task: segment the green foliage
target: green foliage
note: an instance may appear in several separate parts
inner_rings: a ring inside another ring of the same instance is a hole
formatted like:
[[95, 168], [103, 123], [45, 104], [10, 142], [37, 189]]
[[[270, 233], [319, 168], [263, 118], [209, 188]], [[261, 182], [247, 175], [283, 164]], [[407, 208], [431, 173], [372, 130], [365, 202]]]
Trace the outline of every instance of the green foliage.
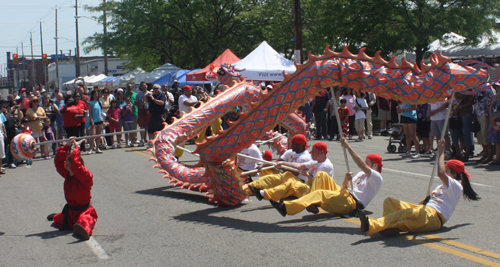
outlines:
[[[85, 52], [102, 48], [115, 56], [130, 59], [129, 68], [140, 67], [149, 71], [167, 62], [186, 69], [202, 68], [212, 61], [228, 47], [239, 57], [244, 57], [264, 40], [289, 59], [293, 56], [294, 45], [292, 41], [294, 34], [292, 0], [281, 1], [277, 0], [123, 0], [110, 1], [87, 9], [100, 13], [106, 10], [108, 15], [95, 17], [102, 23], [106, 22], [108, 31], [106, 35], [98, 32], [85, 40]], [[453, 32], [465, 36], [469, 44], [476, 44], [484, 33], [489, 34], [495, 23], [495, 17], [500, 10], [500, 1], [483, 0], [301, 0], [301, 10], [303, 33], [303, 46], [305, 51], [310, 51], [314, 54], [322, 54], [328, 45], [335, 50], [340, 50], [344, 45], [349, 45], [352, 52], [357, 52], [362, 47], [366, 47], [368, 54], [373, 54], [380, 49], [384, 55], [403, 50], [412, 50], [416, 52], [418, 60], [422, 58], [431, 41], [442, 37], [444, 33]]]

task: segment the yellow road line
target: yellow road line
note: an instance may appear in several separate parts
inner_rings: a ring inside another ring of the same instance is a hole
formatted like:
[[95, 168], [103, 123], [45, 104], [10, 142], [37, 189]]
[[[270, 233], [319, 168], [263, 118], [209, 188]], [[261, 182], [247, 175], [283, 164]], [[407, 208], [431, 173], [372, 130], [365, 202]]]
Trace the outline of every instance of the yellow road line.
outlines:
[[[442, 243], [462, 249], [469, 252], [476, 253], [493, 258], [500, 259], [500, 254], [499, 254], [479, 248], [471, 246], [455, 241], [450, 240], [446, 240], [443, 238], [435, 235], [425, 234], [420, 234], [422, 235], [417, 235], [427, 239], [416, 239], [415, 237], [416, 235], [399, 235], [400, 238], [410, 241], [414, 242], [454, 255], [458, 256], [462, 258], [482, 264], [490, 266], [498, 266], [500, 267], [500, 263], [498, 263], [469, 254], [465, 252], [450, 248], [437, 244], [433, 243], [429, 243], [429, 239], [430, 240]], [[343, 220], [359, 225], [361, 224], [359, 219], [351, 218], [342, 218]], [[329, 213], [321, 209], [320, 210], [321, 213]]]
[[125, 148], [125, 150], [129, 151], [133, 151], [135, 153], [140, 155], [147, 156], [149, 158], [153, 155], [149, 152], [145, 151], [138, 151], [132, 148]]

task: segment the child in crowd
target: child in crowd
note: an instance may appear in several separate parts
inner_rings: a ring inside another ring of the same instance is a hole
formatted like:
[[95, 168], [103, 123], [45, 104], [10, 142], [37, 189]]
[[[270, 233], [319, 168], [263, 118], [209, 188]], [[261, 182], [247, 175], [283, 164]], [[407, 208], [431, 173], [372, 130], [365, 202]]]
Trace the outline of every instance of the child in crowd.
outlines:
[[[126, 97], [125, 100], [126, 104], [122, 109], [123, 123], [123, 127], [124, 131], [134, 130], [133, 129], [133, 114], [134, 106], [131, 102], [130, 97]], [[125, 136], [126, 147], [130, 147], [133, 146], [130, 141], [128, 132]]]
[[348, 108], [346, 104], [347, 104], [347, 101], [343, 98], [341, 98], [340, 101], [340, 106], [338, 109], [339, 116], [343, 135], [344, 138], [347, 138], [349, 134], [349, 117], [350, 113]]
[[[120, 120], [121, 110], [118, 108], [116, 100], [112, 100], [110, 104], [110, 108], [107, 112], [109, 121], [109, 132], [112, 133], [116, 132], [120, 132]], [[116, 134], [117, 143], [117, 147], [121, 149], [121, 145], [120, 140], [121, 136], [117, 135]], [[112, 135], [110, 139], [111, 147], [113, 150], [115, 147], [113, 139], [114, 139]]]
[[[50, 118], [45, 118], [44, 123], [44, 125], [42, 129], [43, 137], [48, 141], [53, 141], [54, 139], [54, 133], [53, 129], [50, 125], [51, 121], [50, 122]], [[47, 145], [42, 145], [42, 150], [44, 151], [46, 160], [51, 159], [50, 154], [50, 144], [45, 144]]]

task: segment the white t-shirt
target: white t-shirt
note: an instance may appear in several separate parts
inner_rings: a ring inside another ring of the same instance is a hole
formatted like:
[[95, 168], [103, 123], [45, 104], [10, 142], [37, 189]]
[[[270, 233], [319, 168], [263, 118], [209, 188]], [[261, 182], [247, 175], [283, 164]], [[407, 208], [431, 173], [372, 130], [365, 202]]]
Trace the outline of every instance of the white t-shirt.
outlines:
[[460, 182], [448, 176], [448, 186], [442, 185], [439, 186], [431, 193], [431, 197], [427, 205], [428, 206], [434, 209], [438, 212], [442, 214], [446, 221], [448, 221], [457, 204], [459, 200], [462, 195], [463, 188]]
[[189, 101], [194, 102], [198, 101], [197, 97], [193, 95], [192, 94], [189, 98], [184, 94], [180, 96], [178, 101], [179, 103], [179, 111], [182, 112], [186, 113], [186, 114], [190, 112], [191, 111], [191, 107], [184, 104], [184, 102], [187, 100], [191, 100]]
[[381, 187], [383, 183], [383, 179], [380, 173], [372, 169], [370, 177], [367, 178], [365, 173], [361, 170], [352, 180], [353, 189], [348, 191], [357, 199], [364, 205], [365, 209], [375, 196]]
[[165, 102], [164, 109], [168, 111], [171, 107], [170, 101], [171, 102], [175, 101], [174, 100], [173, 94], [169, 92], [166, 92], [166, 98], [167, 98]]
[[[430, 115], [430, 120], [435, 121], [445, 120], [446, 118], [447, 112], [447, 108], [445, 108], [445, 109], [431, 116]], [[431, 104], [430, 105], [430, 111], [433, 111], [439, 108], [444, 104], [448, 104], [447, 103], [446, 99], [445, 101], [441, 101]]]
[[[246, 171], [255, 169], [259, 162], [255, 160], [250, 159], [241, 157], [238, 157], [238, 164], [240, 168]], [[258, 147], [254, 144], [253, 144], [249, 147], [244, 149], [239, 153], [256, 158], [263, 159], [262, 154]]]
[[334, 174], [334, 169], [333, 165], [329, 159], [327, 158], [324, 162], [319, 162], [312, 160], [308, 162], [304, 163], [309, 170], [309, 173], [313, 176], [315, 176], [318, 172], [323, 171], [327, 173], [333, 180]]
[[[284, 154], [280, 156], [280, 160], [281, 159], [287, 162], [304, 163], [305, 163], [312, 160], [312, 159], [308, 151], [306, 150], [299, 154], [295, 153], [292, 149], [288, 149]], [[305, 181], [309, 179], [305, 176], [300, 174], [297, 177]]]
[[[368, 105], [366, 101], [366, 99], [362, 98], [357, 98], [355, 101], [355, 105], [353, 106], [360, 108], [358, 107], [364, 108], [368, 107]], [[355, 119], [361, 119], [366, 118], [366, 116], [364, 112], [364, 110], [358, 109], [357, 110], [355, 115]]]

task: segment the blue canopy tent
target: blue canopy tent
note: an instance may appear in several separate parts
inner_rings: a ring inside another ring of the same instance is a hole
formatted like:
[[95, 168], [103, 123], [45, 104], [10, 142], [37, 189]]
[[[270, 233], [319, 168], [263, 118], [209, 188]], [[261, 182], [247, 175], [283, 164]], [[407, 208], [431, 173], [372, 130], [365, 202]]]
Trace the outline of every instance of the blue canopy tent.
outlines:
[[178, 71], [173, 71], [169, 73], [168, 73], [160, 78], [153, 82], [153, 84], [157, 84], [162, 85], [167, 84], [170, 86], [171, 86], [176, 78], [176, 73], [184, 70], [180, 70]]

